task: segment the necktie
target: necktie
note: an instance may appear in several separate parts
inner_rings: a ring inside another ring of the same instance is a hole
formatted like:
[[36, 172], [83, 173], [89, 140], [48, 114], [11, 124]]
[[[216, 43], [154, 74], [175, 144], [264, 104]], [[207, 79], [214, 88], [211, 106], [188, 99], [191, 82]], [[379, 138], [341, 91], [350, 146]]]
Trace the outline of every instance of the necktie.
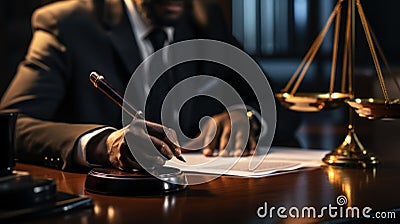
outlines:
[[[163, 78], [161, 78], [162, 81], [158, 80], [152, 88], [149, 95], [146, 107], [146, 112], [145, 116], [147, 120], [159, 123], [161, 123], [161, 106], [163, 102], [165, 96], [170, 86], [170, 77], [168, 77], [168, 71]], [[164, 45], [167, 39], [167, 35], [165, 31], [159, 28], [155, 28], [149, 33], [147, 37], [153, 46], [154, 52], [164, 47]], [[150, 63], [150, 75], [152, 75], [151, 71], [152, 67], [156, 67], [159, 62], [155, 62], [155, 66]]]
[[164, 46], [165, 42], [167, 39], [167, 35], [164, 30], [163, 30], [159, 28], [155, 28], [148, 34], [148, 38], [150, 41], [154, 49], [154, 51], [156, 51], [160, 49]]

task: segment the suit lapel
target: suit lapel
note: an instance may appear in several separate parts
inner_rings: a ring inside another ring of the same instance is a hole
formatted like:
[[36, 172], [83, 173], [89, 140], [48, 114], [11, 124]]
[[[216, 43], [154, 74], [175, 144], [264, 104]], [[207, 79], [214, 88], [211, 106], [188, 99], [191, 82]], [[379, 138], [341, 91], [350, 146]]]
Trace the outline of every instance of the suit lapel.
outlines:
[[133, 34], [132, 28], [128, 18], [124, 4], [121, 0], [105, 0], [105, 4], [103, 18], [103, 22], [108, 29], [108, 34], [111, 41], [116, 51], [120, 58], [128, 76], [130, 77], [134, 71], [139, 65], [142, 61], [137, 43]]

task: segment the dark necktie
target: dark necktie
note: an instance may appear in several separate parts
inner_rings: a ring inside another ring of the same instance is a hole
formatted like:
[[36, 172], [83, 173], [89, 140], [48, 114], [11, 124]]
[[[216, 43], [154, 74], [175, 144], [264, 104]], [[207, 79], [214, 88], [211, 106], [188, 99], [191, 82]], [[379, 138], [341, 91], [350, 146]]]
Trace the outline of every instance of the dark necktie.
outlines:
[[154, 49], [154, 51], [156, 51], [164, 47], [165, 42], [167, 39], [167, 35], [164, 30], [163, 30], [159, 28], [154, 28], [148, 35], [148, 37], [147, 37], [150, 41], [151, 42]]
[[[170, 78], [172, 77], [168, 77], [168, 72], [163, 75], [162, 79], [156, 82], [156, 84], [152, 87], [147, 103], [146, 108], [146, 112], [145, 116], [147, 120], [159, 123], [161, 123], [161, 118], [160, 120], [161, 112], [161, 106], [163, 102], [165, 96], [171, 84]], [[153, 47], [154, 52], [164, 47], [164, 45], [167, 39], [167, 35], [165, 31], [159, 28], [155, 28], [149, 33], [147, 37], [150, 41]], [[151, 63], [150, 67], [152, 67]]]

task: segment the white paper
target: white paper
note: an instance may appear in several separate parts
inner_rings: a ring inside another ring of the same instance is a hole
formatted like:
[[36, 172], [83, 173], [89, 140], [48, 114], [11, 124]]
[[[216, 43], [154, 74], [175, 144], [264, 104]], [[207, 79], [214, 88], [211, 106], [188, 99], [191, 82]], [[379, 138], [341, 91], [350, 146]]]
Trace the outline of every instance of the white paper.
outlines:
[[[167, 166], [179, 168], [183, 171], [208, 174], [229, 175], [247, 177], [262, 177], [277, 174], [309, 167], [318, 167], [322, 165], [322, 158], [331, 151], [323, 150], [312, 150], [295, 148], [279, 147], [272, 147], [266, 156], [257, 156], [256, 158], [252, 158], [252, 156], [239, 158], [235, 157], [206, 157], [199, 153], [194, 153], [182, 154], [187, 162], [183, 163], [174, 158], [166, 163]], [[252, 170], [250, 164], [251, 159], [261, 161], [259, 165]]]

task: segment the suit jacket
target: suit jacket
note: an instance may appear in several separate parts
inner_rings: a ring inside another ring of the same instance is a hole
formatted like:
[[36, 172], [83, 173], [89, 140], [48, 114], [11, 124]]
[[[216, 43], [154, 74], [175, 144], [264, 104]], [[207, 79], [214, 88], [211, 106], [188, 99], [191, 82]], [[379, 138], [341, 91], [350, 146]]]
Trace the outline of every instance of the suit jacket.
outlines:
[[[1, 109], [16, 109], [21, 115], [17, 121], [16, 136], [16, 156], [21, 161], [67, 170], [78, 168], [73, 159], [74, 151], [77, 141], [83, 134], [105, 126], [121, 128], [121, 110], [109, 99], [93, 87], [89, 80], [89, 73], [94, 70], [106, 75], [107, 80], [121, 93], [123, 93], [131, 75], [143, 59], [142, 59], [129, 22], [123, 2], [119, 0], [86, 0], [69, 0], [48, 5], [35, 11], [32, 17], [33, 36], [25, 60], [20, 64], [14, 79], [2, 100]], [[210, 25], [199, 25], [190, 11], [185, 15], [183, 20], [176, 26], [174, 42], [197, 38], [205, 38], [221, 40], [236, 45], [237, 44], [223, 22], [222, 14], [212, 7], [208, 12]], [[221, 78], [239, 87], [246, 96], [249, 89], [244, 88], [240, 79], [233, 78], [227, 69], [212, 63], [191, 62], [181, 65], [174, 73], [176, 82], [192, 74], [221, 74]], [[188, 136], [194, 136], [198, 131], [198, 119], [204, 115], [211, 115], [223, 111], [221, 105], [211, 103], [203, 99], [191, 102], [184, 110], [181, 123]]]

